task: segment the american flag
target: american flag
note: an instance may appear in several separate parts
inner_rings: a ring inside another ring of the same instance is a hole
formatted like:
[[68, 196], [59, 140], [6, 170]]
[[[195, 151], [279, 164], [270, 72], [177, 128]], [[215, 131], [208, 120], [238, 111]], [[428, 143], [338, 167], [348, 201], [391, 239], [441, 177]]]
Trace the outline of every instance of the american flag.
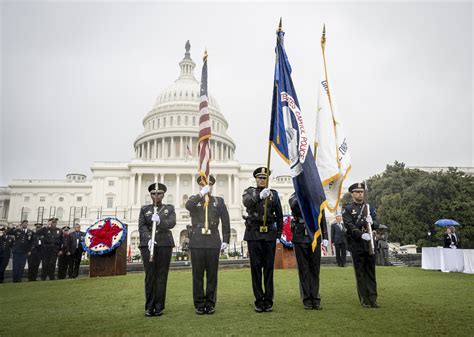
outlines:
[[199, 162], [198, 171], [200, 176], [204, 176], [207, 179], [209, 175], [210, 168], [211, 152], [210, 145], [211, 129], [210, 118], [208, 108], [208, 102], [207, 79], [208, 76], [207, 71], [207, 51], [206, 51], [203, 58], [203, 63], [201, 79], [199, 112], [200, 113], [199, 120], [199, 133], [198, 148]]

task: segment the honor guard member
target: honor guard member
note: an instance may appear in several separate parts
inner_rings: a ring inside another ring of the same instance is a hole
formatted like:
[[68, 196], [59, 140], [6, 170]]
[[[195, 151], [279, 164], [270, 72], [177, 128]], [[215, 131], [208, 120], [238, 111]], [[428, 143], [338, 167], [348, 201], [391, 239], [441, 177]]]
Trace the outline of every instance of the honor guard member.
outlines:
[[321, 217], [320, 228], [321, 234], [317, 239], [317, 246], [313, 253], [312, 246], [312, 240], [308, 234], [298, 201], [296, 194], [294, 192], [289, 201], [290, 206], [293, 218], [292, 227], [292, 241], [297, 262], [300, 286], [300, 293], [304, 308], [308, 310], [314, 309], [321, 310], [321, 301], [319, 289], [320, 282], [321, 244], [328, 247], [328, 237], [326, 221], [324, 211]]
[[11, 254], [11, 249], [13, 245], [14, 239], [10, 236], [6, 234], [7, 230], [7, 227], [3, 226], [4, 227], [0, 227], [0, 283], [4, 283], [4, 272], [9, 262]]
[[[243, 204], [246, 208], [248, 216], [244, 216], [246, 228], [244, 238], [247, 241], [250, 260], [253, 292], [255, 297], [255, 311], [260, 313], [264, 311], [269, 312], [273, 310], [273, 296], [274, 292], [273, 281], [274, 263], [276, 244], [276, 239], [281, 237], [283, 225], [283, 218], [281, 206], [277, 191], [266, 188], [266, 182], [270, 174], [266, 167], [259, 167], [252, 173], [256, 180], [256, 187], [250, 187], [245, 190], [243, 196]], [[264, 207], [266, 199], [266, 221], [264, 224]], [[262, 289], [262, 280], [264, 287]]]
[[35, 231], [33, 235], [33, 243], [31, 253], [28, 257], [28, 281], [36, 281], [38, 274], [39, 266], [41, 262], [43, 252], [42, 248], [43, 242], [43, 236], [37, 233], [44, 225], [38, 222], [35, 226]]
[[6, 232], [8, 233], [6, 234], [14, 236], [15, 241], [12, 248], [13, 258], [13, 282], [21, 282], [22, 279], [27, 258], [31, 253], [32, 246], [33, 242], [33, 232], [27, 228], [28, 226], [28, 220], [23, 220], [19, 228], [12, 228]]
[[50, 280], [55, 280], [55, 271], [57, 258], [62, 245], [62, 239], [63, 235], [62, 230], [57, 227], [58, 218], [50, 218], [48, 221], [48, 226], [41, 228], [38, 232], [38, 234], [42, 235], [44, 240], [43, 247], [42, 268], [41, 279], [45, 281], [48, 276]]
[[83, 251], [82, 241], [85, 233], [81, 231], [81, 225], [77, 223], [74, 226], [74, 231], [68, 235], [67, 249], [67, 253], [70, 257], [70, 264], [68, 270], [68, 278], [76, 278], [79, 273], [80, 264], [84, 249]]
[[368, 228], [369, 224], [373, 222], [373, 228], [377, 229], [378, 225], [376, 217], [376, 211], [374, 207], [370, 207], [370, 214], [367, 214], [368, 204], [364, 202], [365, 183], [355, 183], [348, 188], [353, 201], [343, 206], [342, 213], [345, 228], [347, 229], [347, 238], [349, 249], [351, 252], [356, 277], [357, 289], [360, 302], [363, 307], [379, 308], [377, 301], [377, 290], [375, 270], [376, 256], [369, 253], [369, 247], [371, 239]]
[[[154, 316], [161, 316], [165, 307], [166, 290], [168, 274], [172, 253], [172, 248], [175, 246], [171, 230], [176, 224], [176, 216], [174, 206], [170, 204], [163, 204], [162, 200], [167, 189], [162, 183], [154, 184], [149, 185], [148, 190], [153, 201], [153, 204], [143, 206], [140, 211], [139, 219], [140, 247], [141, 255], [145, 271], [145, 316], [149, 317]], [[156, 221], [155, 242], [151, 243], [153, 221]], [[150, 253], [153, 249], [153, 257], [150, 262]]]
[[65, 226], [61, 228], [61, 229], [63, 233], [61, 241], [61, 247], [58, 254], [58, 279], [65, 279], [68, 273], [68, 268], [70, 264], [70, 255], [67, 250], [67, 245], [69, 234], [70, 227], [69, 226]]
[[[190, 212], [192, 228], [190, 230], [190, 239], [189, 246], [191, 253], [193, 296], [195, 311], [197, 315], [208, 314], [213, 314], [215, 311], [218, 276], [218, 267], [220, 250], [225, 250], [229, 244], [230, 234], [230, 223], [228, 211], [223, 198], [212, 196], [212, 187], [215, 183], [215, 178], [209, 175], [209, 184], [206, 184], [204, 176], [197, 177], [197, 182], [201, 188], [199, 193], [190, 197], [186, 204], [186, 209]], [[222, 242], [219, 233], [219, 220], [222, 225]], [[204, 273], [206, 278], [206, 290], [204, 293]], [[207, 212], [205, 208], [206, 198], [208, 198]]]

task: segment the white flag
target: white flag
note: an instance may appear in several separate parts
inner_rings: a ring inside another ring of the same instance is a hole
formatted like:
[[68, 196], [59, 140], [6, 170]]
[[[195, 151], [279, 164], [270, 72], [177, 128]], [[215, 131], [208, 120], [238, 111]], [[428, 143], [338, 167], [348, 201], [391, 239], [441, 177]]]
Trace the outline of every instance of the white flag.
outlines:
[[347, 140], [343, 131], [340, 118], [331, 103], [327, 83], [325, 77], [325, 72], [323, 67], [322, 78], [319, 84], [318, 92], [318, 108], [316, 122], [315, 149], [316, 164], [318, 169], [327, 200], [327, 208], [332, 212], [337, 211], [342, 194], [342, 185], [351, 167]]

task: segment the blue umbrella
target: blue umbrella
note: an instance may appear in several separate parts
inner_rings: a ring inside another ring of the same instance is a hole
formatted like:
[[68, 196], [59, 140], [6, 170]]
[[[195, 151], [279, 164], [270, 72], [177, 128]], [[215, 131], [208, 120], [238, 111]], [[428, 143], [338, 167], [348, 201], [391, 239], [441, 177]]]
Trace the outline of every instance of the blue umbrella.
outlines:
[[459, 223], [454, 220], [448, 219], [440, 219], [435, 222], [435, 225], [442, 226], [456, 226], [460, 225]]

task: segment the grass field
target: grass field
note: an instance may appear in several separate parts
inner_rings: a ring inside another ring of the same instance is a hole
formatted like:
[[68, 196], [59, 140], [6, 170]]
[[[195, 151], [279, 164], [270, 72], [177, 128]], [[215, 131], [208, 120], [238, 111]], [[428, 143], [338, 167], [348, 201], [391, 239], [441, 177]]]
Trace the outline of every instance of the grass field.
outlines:
[[155, 336], [262, 335], [365, 336], [370, 335], [417, 336], [474, 336], [474, 276], [458, 273], [444, 273], [413, 268], [379, 267], [377, 272], [380, 309], [364, 309], [357, 302], [353, 268], [324, 267], [321, 271], [321, 281], [322, 311], [304, 310], [299, 298], [297, 270], [275, 270], [275, 286], [274, 313], [254, 313], [249, 269], [220, 270], [219, 279], [217, 311], [214, 315], [199, 316], [194, 313], [190, 271], [172, 271], [169, 276], [166, 308], [164, 316], [149, 318], [144, 317], [143, 273], [117, 277], [52, 281], [14, 284], [10, 283], [0, 284], [0, 336], [132, 336], [136, 335]]

